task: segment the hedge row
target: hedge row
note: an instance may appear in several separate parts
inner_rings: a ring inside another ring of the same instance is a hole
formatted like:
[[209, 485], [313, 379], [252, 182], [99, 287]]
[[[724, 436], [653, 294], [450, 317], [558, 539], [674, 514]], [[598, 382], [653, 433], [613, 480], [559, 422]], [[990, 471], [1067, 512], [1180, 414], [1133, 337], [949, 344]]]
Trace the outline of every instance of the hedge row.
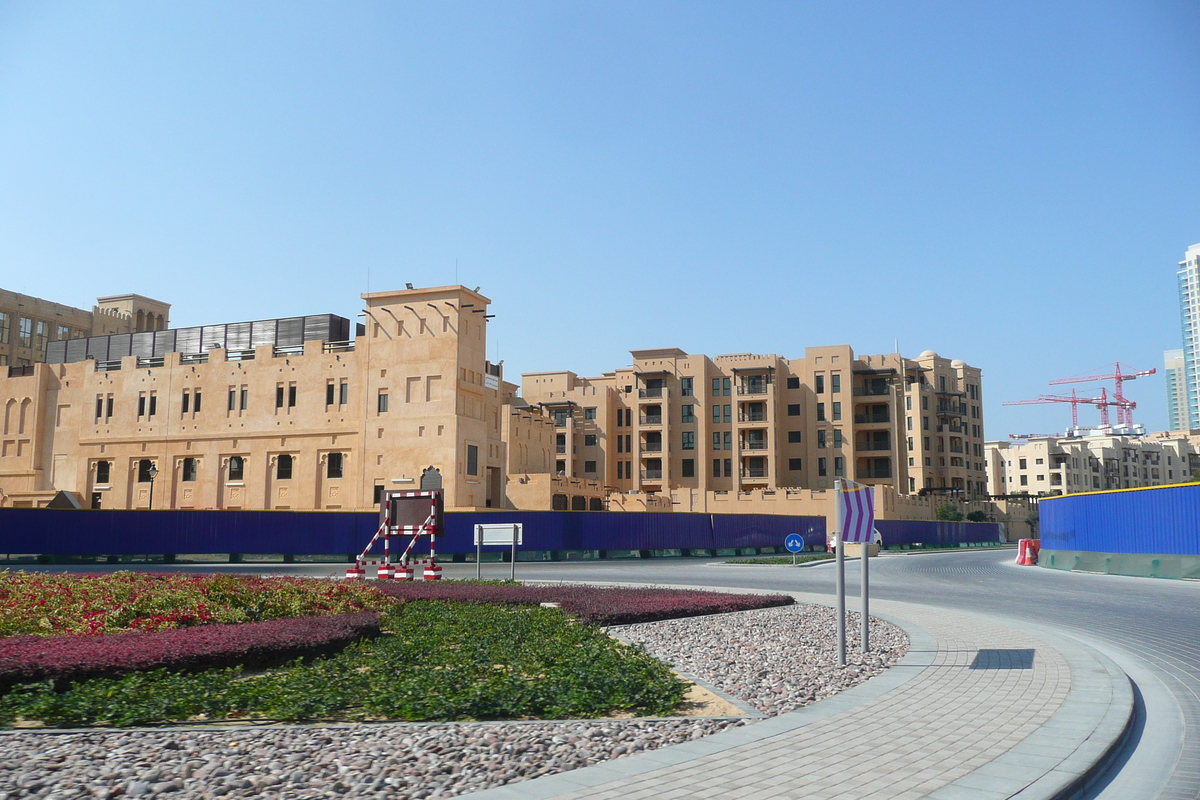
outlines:
[[652, 588], [600, 587], [572, 585], [536, 586], [504, 584], [379, 582], [375, 585], [383, 593], [402, 600], [439, 600], [460, 602], [526, 605], [552, 602], [560, 604], [563, 611], [590, 625], [611, 626], [787, 605], [795, 603], [791, 596], [720, 593], [708, 591]]
[[160, 669], [196, 671], [222, 667], [240, 666], [251, 669], [275, 666], [301, 657], [308, 658], [335, 653], [358, 639], [380, 634], [380, 613], [370, 611], [334, 615], [280, 619], [245, 624], [213, 624], [155, 632], [133, 632], [96, 636], [17, 636], [0, 639], [0, 691], [6, 691], [14, 685], [54, 679], [56, 689], [65, 689], [71, 682], [100, 677], [110, 678], [137, 671]]

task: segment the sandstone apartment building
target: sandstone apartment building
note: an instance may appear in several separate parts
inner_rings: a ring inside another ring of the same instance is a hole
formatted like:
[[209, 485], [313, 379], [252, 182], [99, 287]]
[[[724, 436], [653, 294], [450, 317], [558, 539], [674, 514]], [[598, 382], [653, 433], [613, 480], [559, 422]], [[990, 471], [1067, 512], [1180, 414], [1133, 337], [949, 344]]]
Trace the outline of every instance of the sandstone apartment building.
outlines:
[[894, 486], [900, 494], [949, 492], [968, 500], [987, 497], [980, 370], [928, 350], [913, 360], [896, 354], [857, 356], [849, 345], [807, 348], [802, 358], [747, 354], [705, 356], [671, 348], [631, 351], [633, 365], [589, 379], [568, 371], [527, 373], [522, 376], [522, 399], [543, 408], [555, 423], [555, 473], [564, 476], [598, 481], [618, 492], [676, 495], [691, 492], [747, 492], [795, 487], [827, 490], [839, 476], [870, 484]]
[[[9, 367], [0, 387], [0, 503], [12, 506], [41, 506], [59, 490], [77, 493], [86, 506], [104, 508], [370, 509], [382, 490], [442, 486], [450, 508], [512, 507], [504, 498], [508, 470], [538, 467], [549, 476], [550, 423], [534, 410], [513, 405], [516, 390], [485, 357], [488, 297], [459, 286], [365, 294], [360, 324], [331, 314], [170, 330], [156, 326], [144, 332], [70, 339], [47, 346], [53, 362]], [[520, 459], [510, 460], [502, 435], [506, 431], [520, 442]]]

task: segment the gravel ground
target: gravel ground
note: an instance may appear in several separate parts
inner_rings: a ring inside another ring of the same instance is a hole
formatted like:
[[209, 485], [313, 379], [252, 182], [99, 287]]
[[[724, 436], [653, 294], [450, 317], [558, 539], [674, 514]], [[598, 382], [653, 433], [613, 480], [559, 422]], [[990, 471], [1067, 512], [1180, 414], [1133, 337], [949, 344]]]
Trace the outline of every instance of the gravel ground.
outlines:
[[[692, 718], [673, 720], [607, 720], [519, 723], [391, 724], [353, 726], [272, 726], [203, 730], [93, 731], [74, 734], [0, 733], [0, 798], [152, 797], [189, 798], [236, 797], [293, 798], [355, 797], [406, 798], [447, 797], [580, 767], [697, 738], [743, 724], [745, 720]], [[857, 637], [852, 637], [849, 667], [837, 668], [832, 610], [821, 606], [795, 606], [614, 628], [622, 638], [643, 643], [651, 653], [772, 715], [819, 700], [876, 675], [908, 650], [905, 634], [885, 622], [875, 622], [872, 633], [873, 652], [866, 660], [857, 655]], [[852, 614], [847, 627], [857, 633], [857, 616]]]

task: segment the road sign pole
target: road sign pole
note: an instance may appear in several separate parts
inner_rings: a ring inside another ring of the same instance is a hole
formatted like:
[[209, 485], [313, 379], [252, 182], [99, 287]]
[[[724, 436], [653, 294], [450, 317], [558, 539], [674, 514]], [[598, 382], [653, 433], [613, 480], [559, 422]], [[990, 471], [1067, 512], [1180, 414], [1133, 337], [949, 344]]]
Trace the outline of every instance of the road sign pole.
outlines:
[[481, 525], [477, 525], [475, 530], [477, 549], [477, 556], [476, 560], [477, 570], [477, 579], [481, 579], [481, 554], [483, 535], [483, 530]]
[[844, 545], [843, 539], [844, 511], [842, 500], [842, 480], [835, 480], [834, 488], [835, 506], [835, 524], [834, 539], [836, 555], [836, 599], [838, 662], [839, 666], [846, 666], [846, 615]]
[[[870, 651], [869, 632], [869, 571], [870, 551], [873, 541], [868, 541], [859, 545], [862, 550], [861, 565], [861, 599], [862, 603], [861, 624], [861, 652], [865, 654]], [[875, 538], [872, 533], [871, 539]]]

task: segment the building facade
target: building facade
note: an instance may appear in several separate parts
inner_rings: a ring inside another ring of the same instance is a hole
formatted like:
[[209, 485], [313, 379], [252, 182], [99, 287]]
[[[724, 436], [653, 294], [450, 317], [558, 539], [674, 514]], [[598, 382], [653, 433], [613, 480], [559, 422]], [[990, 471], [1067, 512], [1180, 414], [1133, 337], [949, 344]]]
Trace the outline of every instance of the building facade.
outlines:
[[619, 493], [690, 495], [694, 493], [771, 491], [789, 487], [827, 490], [839, 476], [870, 484], [894, 486], [902, 494], [953, 492], [967, 498], [986, 497], [981, 376], [978, 369], [927, 350], [914, 360], [894, 354], [857, 357], [848, 345], [807, 348], [802, 358], [789, 359], [773, 354], [692, 355], [676, 348], [631, 351], [633, 365], [589, 379], [568, 371], [529, 373], [522, 375], [522, 399], [543, 409], [555, 424], [554, 473], [598, 481]]
[[[0, 388], [0, 503], [12, 506], [41, 506], [59, 490], [77, 493], [92, 508], [368, 509], [382, 490], [442, 486], [448, 508], [512, 507], [504, 498], [508, 459], [500, 420], [518, 387], [503, 382], [500, 368], [485, 361], [488, 298], [460, 286], [366, 294], [357, 335], [349, 336], [349, 320], [331, 315], [92, 337], [80, 348], [68, 340], [60, 362], [8, 367]], [[531, 421], [522, 444], [548, 440], [548, 426]], [[534, 445], [523, 457], [544, 457]]]
[[989, 486], [994, 496], [1030, 495], [1039, 496], [1166, 485], [1190, 481], [1193, 469], [1200, 468], [1200, 454], [1187, 437], [1160, 438], [1107, 435], [1094, 435], [1071, 438], [1043, 438], [990, 442], [986, 444]]
[[96, 335], [132, 333], [147, 330], [163, 330], [169, 327], [170, 305], [135, 294], [118, 295], [99, 298], [91, 312], [34, 297], [0, 289], [0, 366], [26, 366], [45, 360], [51, 343]]
[[1200, 429], [1200, 243], [1188, 248], [1177, 272], [1178, 287], [1181, 315], [1187, 409], [1186, 429]]
[[1184, 351], [1180, 349], [1164, 350], [1164, 368], [1168, 413], [1168, 430], [1173, 431], [1190, 431], [1188, 419], [1187, 402], [1187, 387]]

